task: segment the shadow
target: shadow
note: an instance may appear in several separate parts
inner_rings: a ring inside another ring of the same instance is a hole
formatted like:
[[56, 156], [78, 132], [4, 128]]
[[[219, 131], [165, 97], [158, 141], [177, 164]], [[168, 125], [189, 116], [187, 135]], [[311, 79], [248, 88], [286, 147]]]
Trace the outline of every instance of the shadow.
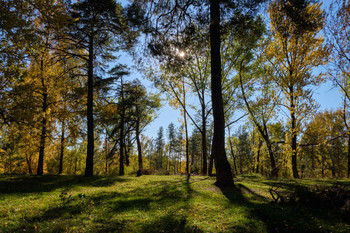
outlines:
[[[237, 205], [242, 206], [249, 210], [250, 222], [243, 224], [236, 224], [231, 226], [230, 232], [283, 232], [287, 233], [298, 232], [302, 233], [311, 232], [330, 232], [330, 229], [323, 229], [320, 223], [327, 223], [329, 226], [346, 221], [338, 218], [342, 215], [338, 212], [325, 212], [325, 210], [313, 209], [301, 205], [291, 204], [275, 204], [267, 202], [266, 198], [262, 197], [246, 187], [242, 185], [237, 185], [234, 187], [219, 187], [223, 195], [229, 200], [232, 205]], [[247, 192], [261, 199], [265, 202], [257, 202], [251, 201], [243, 195]], [[265, 229], [257, 229], [255, 227], [259, 221], [263, 222], [265, 226]]]
[[106, 177], [96, 176], [92, 177], [74, 176], [61, 176], [53, 175], [35, 176], [23, 175], [21, 176], [1, 177], [0, 182], [0, 197], [2, 193], [3, 194], [28, 193], [50, 192], [60, 188], [69, 189], [78, 186], [104, 187], [108, 187], [113, 185], [119, 182], [126, 182], [130, 180], [120, 177]]
[[139, 232], [146, 233], [160, 232], [175, 233], [180, 233], [178, 232], [185, 233], [197, 233], [203, 232], [195, 226], [190, 225], [187, 221], [186, 217], [182, 216], [179, 216], [174, 213], [168, 213], [168, 214], [154, 221], [152, 221], [148, 223], [143, 226], [141, 231]]
[[251, 189], [250, 189], [246, 186], [242, 184], [236, 184], [236, 187], [241, 191], [239, 192], [246, 193], [252, 195], [255, 199], [263, 201], [270, 201], [266, 197], [259, 194], [255, 192]]

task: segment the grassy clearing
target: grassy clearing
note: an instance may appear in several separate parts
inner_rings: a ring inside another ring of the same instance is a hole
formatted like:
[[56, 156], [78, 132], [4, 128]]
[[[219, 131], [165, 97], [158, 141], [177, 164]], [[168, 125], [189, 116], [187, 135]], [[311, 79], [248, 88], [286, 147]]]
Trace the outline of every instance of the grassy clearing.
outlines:
[[0, 176], [0, 232], [153, 232], [350, 232], [350, 217], [339, 210], [327, 210], [315, 207], [311, 208], [300, 205], [282, 204], [272, 204], [268, 190], [271, 185], [278, 183], [286, 188], [296, 186], [331, 185], [337, 182], [350, 188], [349, 180], [285, 180], [268, 179], [257, 176], [239, 176], [236, 180], [236, 188], [226, 188], [220, 189], [213, 185], [215, 179], [201, 176], [192, 177], [187, 183], [186, 176], [98, 177], [87, 178], [76, 176], [45, 176], [41, 177], [27, 176]]

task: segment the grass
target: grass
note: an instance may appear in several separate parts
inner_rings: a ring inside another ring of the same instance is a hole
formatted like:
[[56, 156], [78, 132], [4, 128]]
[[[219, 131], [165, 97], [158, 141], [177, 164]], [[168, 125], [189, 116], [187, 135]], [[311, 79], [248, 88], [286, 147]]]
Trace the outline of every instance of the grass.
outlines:
[[350, 188], [350, 180], [283, 180], [269, 179], [258, 176], [240, 176], [235, 179], [236, 188], [219, 188], [213, 185], [215, 178], [193, 176], [187, 183], [186, 176], [99, 177], [61, 176], [12, 176], [2, 175], [0, 179], [0, 232], [175, 232], [350, 232], [350, 217], [340, 210], [334, 209], [326, 210], [320, 206], [311, 208], [298, 204], [272, 204], [268, 189], [274, 184], [278, 183], [285, 188], [300, 186], [307, 187], [314, 185], [331, 185], [335, 183], [340, 183]]

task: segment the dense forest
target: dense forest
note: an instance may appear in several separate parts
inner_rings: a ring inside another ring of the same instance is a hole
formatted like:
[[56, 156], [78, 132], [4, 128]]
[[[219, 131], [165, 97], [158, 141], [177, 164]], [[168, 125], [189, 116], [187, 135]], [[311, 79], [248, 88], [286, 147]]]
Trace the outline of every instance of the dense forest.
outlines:
[[[307, 178], [350, 177], [350, 40], [350, 2], [346, 0], [335, 0], [325, 8], [321, 2], [309, 0], [238, 1], [232, 0], [143, 0], [124, 1], [104, 0], [0, 0], [0, 174], [81, 174], [86, 176], [101, 175], [185, 174], [216, 175], [217, 185], [232, 185], [234, 175], [256, 173], [268, 177]], [[343, 102], [334, 104], [340, 109], [319, 110], [320, 104], [313, 99], [314, 89], [326, 82], [331, 83], [343, 95]], [[155, 138], [146, 135], [145, 130], [156, 117], [164, 102], [181, 111], [180, 124], [161, 125]], [[152, 81], [155, 88], [146, 87], [144, 80]], [[133, 58], [133, 64], [126, 62], [125, 56]], [[137, 79], [135, 73], [141, 73], [143, 78]]]

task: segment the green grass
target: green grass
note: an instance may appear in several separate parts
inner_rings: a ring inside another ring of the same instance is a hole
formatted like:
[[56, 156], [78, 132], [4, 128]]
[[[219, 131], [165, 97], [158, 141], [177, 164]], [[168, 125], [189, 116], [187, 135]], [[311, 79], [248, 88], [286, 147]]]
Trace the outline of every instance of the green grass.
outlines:
[[219, 188], [213, 185], [215, 178], [196, 176], [187, 181], [185, 176], [99, 177], [88, 178], [76, 176], [8, 176], [2, 175], [0, 179], [0, 232], [174, 232], [350, 232], [350, 217], [340, 210], [332, 209], [328, 210], [316, 207], [311, 208], [298, 204], [272, 204], [268, 190], [271, 185], [278, 183], [287, 188], [299, 186], [330, 185], [338, 182], [350, 188], [350, 180], [282, 180], [268, 179], [258, 176], [240, 176], [235, 179], [236, 188]]

